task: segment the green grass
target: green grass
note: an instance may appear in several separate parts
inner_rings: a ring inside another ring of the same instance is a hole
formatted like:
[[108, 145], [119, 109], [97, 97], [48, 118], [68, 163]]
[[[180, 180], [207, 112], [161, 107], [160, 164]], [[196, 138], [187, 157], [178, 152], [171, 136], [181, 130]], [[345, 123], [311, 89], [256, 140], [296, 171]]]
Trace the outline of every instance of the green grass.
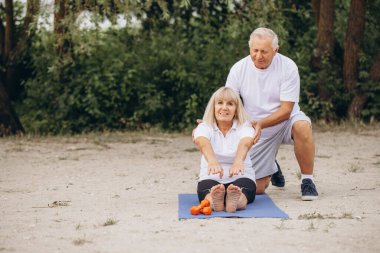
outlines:
[[349, 168], [348, 169], [349, 172], [354, 173], [355, 173], [361, 172], [365, 169], [356, 164], [351, 164]]
[[106, 220], [107, 221], [103, 223], [103, 226], [109, 226], [114, 225], [118, 223], [118, 220], [111, 218], [109, 218]]
[[314, 213], [309, 213], [297, 216], [299, 220], [304, 220], [321, 219], [354, 219], [354, 218], [351, 213], [342, 213], [342, 215], [340, 216], [335, 216], [331, 214], [324, 215], [316, 212], [312, 212]]

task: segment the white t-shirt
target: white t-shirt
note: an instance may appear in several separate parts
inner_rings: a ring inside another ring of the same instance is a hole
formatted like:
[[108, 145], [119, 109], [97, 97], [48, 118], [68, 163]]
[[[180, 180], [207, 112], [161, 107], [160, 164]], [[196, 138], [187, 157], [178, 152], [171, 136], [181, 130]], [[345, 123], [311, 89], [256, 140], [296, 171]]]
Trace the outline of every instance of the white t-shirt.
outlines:
[[239, 93], [243, 99], [244, 103], [244, 107], [253, 120], [258, 120], [268, 116], [277, 110], [280, 106], [280, 101], [286, 101], [295, 102], [292, 115], [300, 110], [298, 105], [300, 89], [300, 79], [297, 66], [291, 59], [277, 52], [271, 63], [267, 69], [260, 69], [256, 68], [250, 56], [245, 57], [233, 65], [227, 78], [226, 85]]
[[[226, 85], [239, 93], [243, 100], [245, 109], [251, 118], [251, 120], [259, 120], [268, 116], [280, 108], [280, 101], [286, 101], [295, 102], [291, 116], [300, 111], [299, 103], [300, 83], [300, 79], [297, 66], [291, 59], [277, 52], [267, 69], [258, 69], [249, 55], [236, 63], [232, 67], [227, 78]], [[270, 138], [284, 122], [277, 125], [263, 129], [261, 140], [262, 139]]]
[[217, 159], [224, 170], [224, 174], [222, 179], [220, 179], [219, 174], [212, 175], [214, 174], [207, 175], [208, 169], [208, 163], [204, 156], [201, 157], [201, 166], [200, 170], [199, 181], [207, 179], [211, 179], [223, 184], [232, 182], [239, 178], [249, 178], [255, 182], [255, 172], [254, 172], [249, 154], [247, 154], [244, 164], [245, 170], [243, 175], [236, 175], [230, 178], [229, 175], [229, 170], [234, 161], [240, 140], [245, 137], [249, 137], [253, 138], [254, 130], [249, 122], [238, 127], [236, 120], [234, 120], [232, 128], [229, 131], [225, 137], [216, 124], [212, 127], [205, 123], [200, 123], [194, 131], [194, 140], [200, 136], [205, 137], [209, 140]]

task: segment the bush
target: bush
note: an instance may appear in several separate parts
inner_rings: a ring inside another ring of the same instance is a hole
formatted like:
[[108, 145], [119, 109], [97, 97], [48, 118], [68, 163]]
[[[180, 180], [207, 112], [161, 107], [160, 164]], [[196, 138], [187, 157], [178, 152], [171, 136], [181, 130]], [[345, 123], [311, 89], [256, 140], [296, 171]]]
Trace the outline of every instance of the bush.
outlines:
[[[312, 50], [315, 46], [317, 29], [310, 3], [268, 1], [264, 2], [234, 2], [236, 8], [231, 8], [224, 2], [217, 2], [207, 5], [198, 4], [189, 9], [178, 8], [174, 9], [169, 6], [169, 19], [159, 19], [162, 13], [156, 5], [147, 11], [148, 17], [140, 28], [78, 30], [73, 24], [66, 35], [68, 43], [67, 52], [62, 55], [56, 54], [54, 35], [47, 31], [41, 31], [34, 39], [30, 50], [31, 60], [29, 67], [34, 73], [24, 81], [26, 94], [24, 101], [16, 106], [24, 126], [28, 132], [51, 133], [75, 133], [95, 130], [147, 128], [153, 125], [172, 130], [194, 128], [196, 118], [201, 118], [210, 95], [219, 87], [224, 85], [230, 68], [234, 63], [249, 53], [247, 42], [252, 29], [259, 26], [268, 26], [278, 33], [280, 40], [280, 52], [292, 58], [298, 65], [301, 78], [301, 98], [300, 103], [302, 110], [314, 119], [337, 119], [345, 116], [351, 97], [345, 93], [342, 78], [342, 47], [348, 4], [338, 3], [336, 28], [337, 48], [332, 61], [324, 61], [323, 70], [319, 73], [326, 81], [331, 100], [321, 102], [316, 85], [318, 78], [310, 66]], [[368, 81], [368, 69], [370, 65], [375, 43], [379, 38], [377, 30], [378, 14], [374, 12], [369, 20], [369, 32], [365, 34], [368, 42], [364, 48], [361, 67], [360, 87], [369, 99], [362, 113], [364, 119], [379, 118], [379, 85]]]

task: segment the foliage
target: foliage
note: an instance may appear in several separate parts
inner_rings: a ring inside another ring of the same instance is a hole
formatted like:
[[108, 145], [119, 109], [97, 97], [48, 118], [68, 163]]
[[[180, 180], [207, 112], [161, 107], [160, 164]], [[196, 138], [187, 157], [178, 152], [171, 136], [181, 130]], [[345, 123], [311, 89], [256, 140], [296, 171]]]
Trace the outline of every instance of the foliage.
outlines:
[[[315, 46], [317, 29], [315, 23], [315, 18], [310, 4], [303, 1], [169, 1], [165, 4], [151, 1], [135, 15], [141, 20], [141, 27], [110, 28], [105, 30], [97, 26], [93, 29], [79, 29], [76, 24], [71, 23], [65, 38], [70, 41], [68, 54], [63, 57], [55, 52], [54, 33], [42, 29], [34, 38], [29, 53], [31, 58], [28, 65], [33, 73], [25, 78], [25, 99], [17, 103], [17, 109], [26, 130], [30, 132], [51, 133], [68, 133], [110, 129], [126, 129], [144, 128], [153, 125], [168, 129], [178, 129], [193, 128], [196, 119], [202, 117], [205, 106], [212, 92], [224, 84], [230, 68], [236, 61], [248, 54], [247, 42], [251, 31], [257, 26], [268, 26], [278, 33], [280, 38], [280, 52], [292, 58], [298, 65], [301, 77], [301, 108], [314, 119], [337, 119], [344, 117], [351, 97], [344, 90], [342, 78], [342, 53], [348, 8], [347, 1], [337, 1], [336, 16], [336, 36], [337, 44], [332, 61], [324, 60], [322, 74], [328, 82], [328, 89], [332, 98], [330, 102], [321, 102], [316, 88], [317, 78], [310, 65], [312, 51]], [[379, 8], [375, 0], [372, 9], [368, 10], [364, 47], [361, 53], [360, 87], [369, 98], [362, 113], [364, 119], [379, 118], [379, 85], [368, 80], [369, 69], [379, 41]]]

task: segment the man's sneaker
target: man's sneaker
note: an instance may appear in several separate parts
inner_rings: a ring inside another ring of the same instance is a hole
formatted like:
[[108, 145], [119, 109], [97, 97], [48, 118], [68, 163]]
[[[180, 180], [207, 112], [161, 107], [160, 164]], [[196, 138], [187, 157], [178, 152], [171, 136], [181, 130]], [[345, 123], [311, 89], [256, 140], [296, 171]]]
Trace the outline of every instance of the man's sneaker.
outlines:
[[279, 187], [284, 187], [285, 185], [285, 179], [283, 175], [280, 167], [276, 160], [275, 162], [278, 169], [278, 171], [272, 175], [271, 180], [272, 185]]
[[307, 201], [316, 200], [318, 197], [318, 193], [316, 189], [315, 185], [311, 179], [310, 179], [307, 178], [302, 180], [301, 189], [302, 196], [301, 197], [302, 200]]

